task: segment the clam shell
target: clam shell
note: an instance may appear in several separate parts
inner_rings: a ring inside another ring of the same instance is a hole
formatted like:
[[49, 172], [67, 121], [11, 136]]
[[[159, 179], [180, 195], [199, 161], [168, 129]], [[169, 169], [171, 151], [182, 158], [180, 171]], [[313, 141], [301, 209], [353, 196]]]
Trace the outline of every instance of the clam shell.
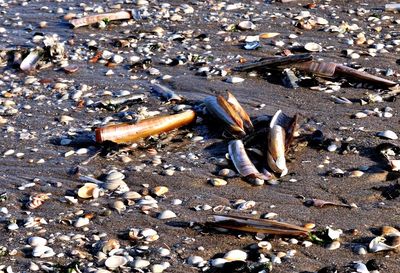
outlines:
[[225, 254], [223, 258], [229, 261], [246, 261], [247, 257], [247, 253], [241, 250], [231, 250]]
[[20, 65], [20, 69], [23, 71], [30, 71], [34, 69], [39, 61], [42, 57], [43, 53], [43, 50], [41, 49], [36, 49], [32, 51], [31, 51], [27, 57], [25, 57], [25, 58]]
[[382, 138], [394, 140], [397, 140], [398, 138], [397, 134], [394, 132], [390, 130], [386, 130], [384, 131], [378, 132], [377, 135], [378, 136]]
[[106, 177], [106, 179], [105, 179], [107, 182], [117, 180], [122, 180], [126, 177], [125, 176], [123, 173], [113, 170], [115, 171], [110, 171]]
[[104, 189], [112, 191], [117, 190], [117, 189], [125, 184], [126, 186], [126, 183], [122, 180], [113, 180], [109, 181], [103, 184], [103, 187]]
[[110, 256], [105, 262], [105, 266], [110, 269], [112, 269], [112, 270], [125, 265], [128, 261], [125, 257], [121, 256]]
[[281, 34], [279, 33], [261, 33], [260, 35], [259, 33], [259, 38], [262, 39], [266, 39], [275, 37]]
[[36, 236], [32, 236], [34, 237], [29, 237], [27, 241], [30, 246], [34, 247], [41, 246], [45, 246], [47, 244], [47, 240], [44, 238]]
[[242, 30], [252, 30], [256, 28], [255, 24], [250, 21], [243, 21], [238, 24], [238, 28]]
[[51, 248], [47, 246], [41, 245], [43, 246], [37, 246], [33, 248], [32, 252], [32, 256], [35, 257], [44, 258], [51, 257], [55, 255], [55, 253], [52, 248]]
[[307, 51], [314, 52], [318, 52], [322, 51], [322, 46], [316, 43], [312, 42], [308, 43], [307, 42], [304, 46], [304, 47]]
[[189, 265], [196, 266], [204, 262], [204, 259], [202, 257], [198, 256], [190, 256], [187, 260], [187, 262]]
[[132, 267], [136, 268], [134, 269], [139, 269], [148, 267], [150, 264], [150, 262], [146, 260], [139, 258], [137, 259], [133, 262]]
[[227, 185], [227, 181], [219, 178], [211, 178], [210, 180], [209, 178], [209, 183], [216, 187], [224, 186]]
[[81, 198], [88, 199], [93, 197], [93, 193], [95, 189], [98, 189], [98, 185], [94, 183], [86, 183], [80, 188], [79, 188], [78, 192], [78, 196]]
[[169, 210], [166, 210], [162, 212], [158, 215], [158, 219], [162, 220], [176, 218], [177, 216], [173, 211]]
[[129, 191], [127, 192], [122, 196], [126, 199], [131, 200], [136, 200], [142, 198], [142, 195], [137, 192], [133, 191]]
[[377, 252], [382, 251], [393, 250], [399, 247], [400, 245], [400, 237], [399, 233], [394, 233], [384, 236], [379, 236], [375, 238], [370, 242], [369, 246], [369, 250], [372, 252]]
[[88, 225], [90, 221], [88, 218], [84, 217], [81, 217], [77, 219], [74, 225], [76, 227], [82, 227]]
[[169, 190], [167, 187], [163, 186], [158, 186], [153, 189], [153, 193], [157, 196], [162, 196], [166, 194]]

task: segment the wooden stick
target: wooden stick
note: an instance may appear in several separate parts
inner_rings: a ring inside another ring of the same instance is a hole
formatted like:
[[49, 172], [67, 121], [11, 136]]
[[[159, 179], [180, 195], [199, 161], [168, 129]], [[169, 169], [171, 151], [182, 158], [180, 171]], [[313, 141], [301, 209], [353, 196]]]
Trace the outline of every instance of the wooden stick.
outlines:
[[76, 28], [89, 25], [100, 22], [104, 20], [112, 21], [117, 20], [127, 20], [132, 18], [132, 16], [131, 12], [127, 11], [118, 11], [120, 12], [108, 13], [100, 14], [96, 15], [92, 15], [76, 19], [73, 19], [68, 22], [73, 25], [74, 28]]

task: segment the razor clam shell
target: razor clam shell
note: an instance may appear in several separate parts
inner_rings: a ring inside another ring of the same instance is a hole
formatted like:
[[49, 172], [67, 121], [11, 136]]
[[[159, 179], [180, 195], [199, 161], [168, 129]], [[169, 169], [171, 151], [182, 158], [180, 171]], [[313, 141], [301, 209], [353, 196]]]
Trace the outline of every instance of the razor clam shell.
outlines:
[[253, 125], [248, 114], [240, 104], [236, 98], [232, 93], [228, 92], [227, 91], [228, 96], [227, 101], [234, 109], [239, 115], [242, 118], [245, 129], [248, 132], [252, 132], [254, 129]]
[[261, 174], [250, 160], [245, 150], [243, 142], [240, 140], [232, 140], [234, 141], [230, 141], [228, 148], [230, 157], [235, 167], [240, 174], [245, 177], [256, 178], [260, 178], [266, 180], [272, 178], [265, 174]]
[[225, 125], [229, 126], [227, 130], [235, 135], [237, 135], [244, 136], [245, 134], [244, 129], [239, 126], [235, 123], [234, 119], [220, 106], [217, 100], [217, 97], [213, 96], [209, 96], [204, 99], [204, 102], [206, 106], [207, 111], [212, 115], [222, 121]]
[[36, 50], [32, 50], [24, 59], [20, 65], [20, 69], [23, 71], [30, 71], [34, 69], [39, 61], [42, 57], [44, 51], [41, 49], [34, 49]]
[[174, 91], [167, 87], [159, 84], [154, 84], [151, 88], [153, 93], [155, 93], [164, 99], [169, 102], [172, 101], [182, 101], [182, 97], [176, 94]]
[[[286, 174], [288, 170], [287, 169], [285, 157], [285, 135], [286, 135], [285, 131], [282, 127], [278, 125], [274, 125], [268, 132], [268, 146], [267, 159], [268, 165], [274, 172], [278, 173], [282, 176]], [[274, 117], [273, 120], [274, 122]]]

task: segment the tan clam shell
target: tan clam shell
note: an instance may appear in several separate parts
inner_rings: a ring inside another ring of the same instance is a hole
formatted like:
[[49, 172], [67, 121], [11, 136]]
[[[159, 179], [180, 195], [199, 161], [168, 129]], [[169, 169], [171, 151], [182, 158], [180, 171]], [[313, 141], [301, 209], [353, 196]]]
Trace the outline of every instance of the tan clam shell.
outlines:
[[85, 183], [81, 188], [79, 188], [78, 192], [78, 196], [85, 199], [92, 198], [93, 196], [93, 191], [94, 193], [95, 189], [98, 189], [98, 185], [94, 183]]
[[259, 34], [259, 38], [262, 39], [274, 38], [275, 37], [281, 34], [279, 33], [273, 33], [267, 32], [269, 33], [263, 33]]
[[110, 256], [105, 262], [105, 266], [110, 269], [115, 269], [126, 264], [129, 261], [123, 256]]

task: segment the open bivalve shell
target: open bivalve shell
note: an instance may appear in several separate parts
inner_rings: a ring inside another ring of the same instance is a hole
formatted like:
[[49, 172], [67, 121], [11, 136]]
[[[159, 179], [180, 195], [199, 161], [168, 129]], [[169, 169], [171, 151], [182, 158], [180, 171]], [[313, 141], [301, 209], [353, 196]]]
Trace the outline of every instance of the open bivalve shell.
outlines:
[[392, 250], [397, 249], [400, 245], [400, 234], [398, 231], [397, 233], [393, 233], [382, 236], [379, 236], [375, 238], [371, 241], [369, 245], [369, 249], [371, 252], [375, 252]]

